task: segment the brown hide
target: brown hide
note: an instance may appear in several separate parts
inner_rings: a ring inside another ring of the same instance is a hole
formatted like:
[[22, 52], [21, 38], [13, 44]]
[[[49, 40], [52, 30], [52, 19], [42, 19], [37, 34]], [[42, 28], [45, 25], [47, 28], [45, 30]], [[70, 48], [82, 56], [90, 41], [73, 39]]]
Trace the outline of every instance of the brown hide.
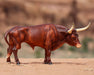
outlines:
[[[52, 63], [50, 58], [51, 52], [52, 51], [58, 48], [64, 44], [65, 43], [67, 43], [73, 46], [76, 46], [77, 43], [79, 43], [79, 40], [75, 43], [71, 41], [72, 37], [71, 39], [72, 34], [69, 34], [67, 33], [68, 29], [66, 27], [59, 25], [48, 24], [48, 26], [46, 23], [45, 25], [29, 26], [17, 26], [13, 28], [6, 32], [5, 37], [6, 42], [8, 43], [9, 47], [7, 50], [7, 62], [10, 62], [10, 56], [12, 53], [13, 52], [14, 54], [16, 63], [18, 64], [20, 63], [18, 59], [17, 54], [18, 49], [22, 48], [21, 47], [21, 43], [24, 42], [28, 43], [34, 50], [35, 45], [36, 46], [37, 46], [41, 47], [45, 49], [45, 58], [44, 63], [49, 64], [51, 64]], [[8, 42], [7, 37], [9, 34], [9, 40]], [[78, 37], [74, 37], [77, 39], [78, 39]], [[73, 34], [77, 34], [75, 33], [77, 32], [73, 33]], [[73, 41], [75, 41], [74, 39]]]
[[[62, 38], [63, 40], [62, 35], [59, 34], [61, 33], [58, 33], [56, 28], [59, 26], [54, 27], [56, 26], [51, 24], [49, 25], [45, 25], [31, 26], [24, 27], [22, 26], [18, 26], [11, 29], [8, 34], [9, 34], [9, 36], [10, 40], [14, 40], [13, 41], [12, 45], [18, 49], [20, 48], [22, 42], [26, 42], [27, 43], [34, 49], [35, 46], [38, 46], [43, 48], [46, 49], [54, 50], [60, 47], [61, 45], [62, 47]], [[11, 43], [9, 40], [9, 45], [11, 45]], [[60, 30], [59, 27], [58, 30]], [[64, 27], [63, 30], [65, 29], [66, 30]], [[64, 38], [64, 35], [63, 36]]]

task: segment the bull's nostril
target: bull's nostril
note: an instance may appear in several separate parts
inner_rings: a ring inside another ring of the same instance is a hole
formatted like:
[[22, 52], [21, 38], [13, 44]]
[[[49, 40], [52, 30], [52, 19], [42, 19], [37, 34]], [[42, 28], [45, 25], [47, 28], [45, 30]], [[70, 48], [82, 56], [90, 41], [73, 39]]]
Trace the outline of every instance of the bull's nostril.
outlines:
[[79, 48], [83, 45], [80, 44], [77, 44], [76, 47]]

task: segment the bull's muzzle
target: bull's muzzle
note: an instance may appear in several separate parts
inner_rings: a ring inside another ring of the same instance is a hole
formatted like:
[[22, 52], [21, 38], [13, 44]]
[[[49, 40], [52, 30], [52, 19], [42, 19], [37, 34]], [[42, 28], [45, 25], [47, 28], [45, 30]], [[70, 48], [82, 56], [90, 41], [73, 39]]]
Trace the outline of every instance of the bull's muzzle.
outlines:
[[76, 44], [76, 47], [79, 48], [83, 45], [80, 44]]

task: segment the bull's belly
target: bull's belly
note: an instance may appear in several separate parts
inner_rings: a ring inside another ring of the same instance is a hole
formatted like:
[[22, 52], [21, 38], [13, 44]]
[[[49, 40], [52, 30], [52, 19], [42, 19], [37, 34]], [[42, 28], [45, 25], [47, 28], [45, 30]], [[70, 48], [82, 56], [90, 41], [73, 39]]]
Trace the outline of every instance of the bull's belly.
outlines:
[[[37, 43], [33, 42], [29, 42], [31, 41], [25, 43], [29, 44], [34, 50], [34, 47], [38, 46], [42, 48], [47, 49], [45, 48], [49, 45], [46, 45], [42, 43], [36, 42]], [[60, 43], [55, 43], [49, 46], [50, 48], [48, 48], [52, 51], [53, 51], [61, 47], [64, 43], [65, 42], [58, 42]]]
[[45, 48], [43, 44], [39, 42], [34, 42], [30, 41], [32, 42], [28, 41], [30, 42], [25, 42], [32, 47], [34, 49], [35, 46], [39, 46], [40, 47]]

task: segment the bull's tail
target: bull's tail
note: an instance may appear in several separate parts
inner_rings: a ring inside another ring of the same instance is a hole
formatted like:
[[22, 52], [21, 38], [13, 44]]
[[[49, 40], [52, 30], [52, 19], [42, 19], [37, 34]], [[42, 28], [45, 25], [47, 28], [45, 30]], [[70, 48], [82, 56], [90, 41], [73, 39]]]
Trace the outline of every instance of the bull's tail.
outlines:
[[9, 43], [7, 39], [7, 37], [10, 31], [7, 31], [4, 36], [4, 38], [7, 44], [9, 45]]

